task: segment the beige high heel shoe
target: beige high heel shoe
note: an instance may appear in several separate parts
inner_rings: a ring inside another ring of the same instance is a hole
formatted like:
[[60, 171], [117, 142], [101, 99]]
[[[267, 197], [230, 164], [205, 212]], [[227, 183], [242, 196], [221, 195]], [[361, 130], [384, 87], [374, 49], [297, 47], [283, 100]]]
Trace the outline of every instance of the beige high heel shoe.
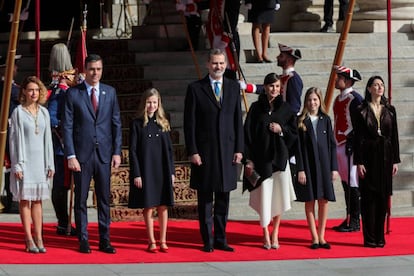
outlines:
[[47, 251], [45, 247], [44, 246], [42, 239], [38, 240], [35, 240], [35, 243], [38, 249], [38, 252], [41, 253], [46, 253]]
[[25, 251], [31, 253], [39, 253], [39, 250], [33, 240], [25, 240], [25, 242], [26, 246]]

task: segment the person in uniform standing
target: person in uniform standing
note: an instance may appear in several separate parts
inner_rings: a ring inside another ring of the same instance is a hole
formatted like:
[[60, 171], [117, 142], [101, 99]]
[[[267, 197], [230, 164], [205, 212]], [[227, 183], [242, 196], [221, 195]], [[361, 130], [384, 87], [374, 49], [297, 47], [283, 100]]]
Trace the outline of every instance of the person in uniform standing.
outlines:
[[338, 170], [344, 191], [346, 206], [346, 210], [347, 216], [341, 224], [334, 227], [334, 230], [341, 232], [349, 232], [360, 231], [360, 194], [358, 186], [358, 182], [357, 169], [353, 162], [353, 140], [354, 132], [351, 115], [357, 111], [357, 107], [362, 103], [362, 97], [353, 87], [354, 83], [362, 79], [358, 71], [344, 66], [335, 66], [336, 73], [335, 88], [339, 90], [340, 94], [336, 97], [333, 104], [334, 122], [334, 132], [337, 144], [337, 152]]
[[71, 58], [67, 46], [63, 43], [58, 43], [53, 46], [50, 54], [49, 71], [52, 77], [52, 81], [49, 86], [51, 90], [51, 94], [48, 100], [48, 109], [50, 114], [54, 152], [55, 165], [56, 171], [53, 179], [52, 196], [52, 202], [58, 222], [56, 229], [57, 235], [67, 235], [76, 236], [76, 229], [70, 225], [68, 211], [68, 190], [70, 187], [70, 175], [64, 155], [64, 149], [62, 129], [62, 120], [64, 108], [64, 99], [67, 89], [72, 86], [76, 85], [76, 73], [72, 66]]
[[301, 59], [302, 57], [300, 50], [279, 43], [279, 47], [280, 53], [277, 57], [277, 65], [282, 68], [281, 87], [281, 94], [286, 102], [290, 104], [291, 107], [295, 114], [299, 114], [301, 106], [301, 98], [303, 87], [303, 82], [299, 74], [296, 72], [294, 67], [297, 60]]

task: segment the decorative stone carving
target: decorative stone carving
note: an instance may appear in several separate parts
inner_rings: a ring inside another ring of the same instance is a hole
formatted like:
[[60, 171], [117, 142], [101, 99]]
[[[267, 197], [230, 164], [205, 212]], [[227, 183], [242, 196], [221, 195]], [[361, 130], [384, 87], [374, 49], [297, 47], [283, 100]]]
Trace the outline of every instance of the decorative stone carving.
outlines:
[[[189, 183], [191, 171], [190, 164], [187, 162], [176, 162], [175, 167], [176, 179], [173, 187], [175, 204], [174, 206], [169, 208], [169, 216], [172, 218], [185, 218], [190, 219], [197, 218], [197, 192], [189, 187]], [[111, 212], [111, 217], [112, 221], [124, 221], [143, 220], [142, 213], [142, 209], [127, 209], [129, 192], [129, 167], [124, 165], [117, 169], [112, 169], [111, 182], [111, 192], [110, 196]], [[127, 158], [127, 150], [123, 150], [122, 155], [123, 159]]]

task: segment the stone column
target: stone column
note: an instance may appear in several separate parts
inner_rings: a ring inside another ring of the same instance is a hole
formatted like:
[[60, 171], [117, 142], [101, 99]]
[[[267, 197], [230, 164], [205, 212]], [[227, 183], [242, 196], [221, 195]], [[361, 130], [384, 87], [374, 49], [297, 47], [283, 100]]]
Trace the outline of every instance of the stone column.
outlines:
[[[350, 32], [387, 32], [387, 0], [356, 0], [356, 5], [354, 9], [353, 19]], [[391, 0], [391, 32], [400, 32], [405, 33], [414, 32], [414, 0]]]

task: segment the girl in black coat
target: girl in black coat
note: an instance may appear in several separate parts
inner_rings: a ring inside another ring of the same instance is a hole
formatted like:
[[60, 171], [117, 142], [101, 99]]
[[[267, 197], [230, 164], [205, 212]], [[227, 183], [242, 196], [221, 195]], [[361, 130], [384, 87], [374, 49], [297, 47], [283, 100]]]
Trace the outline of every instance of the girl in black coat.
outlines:
[[[311, 87], [306, 91], [303, 110], [298, 120], [298, 131], [299, 135], [298, 152], [296, 155], [298, 178], [295, 184], [295, 190], [298, 201], [305, 202], [305, 212], [312, 239], [311, 249], [323, 248], [330, 249], [330, 244], [325, 241], [325, 231], [328, 212], [328, 201], [335, 201], [333, 182], [338, 176], [337, 168], [336, 149], [336, 143], [333, 134], [331, 120], [325, 110], [322, 99], [321, 91], [319, 88]], [[318, 227], [316, 226], [315, 209], [315, 201], [318, 200]]]
[[168, 247], [166, 243], [166, 236], [168, 216], [168, 211], [167, 206], [172, 206], [174, 202], [173, 195], [173, 185], [175, 177], [175, 172], [173, 158], [172, 144], [170, 136], [170, 125], [162, 106], [159, 92], [154, 88], [150, 88], [143, 93], [138, 112], [138, 117], [131, 122], [130, 131], [130, 147], [129, 151], [130, 165], [130, 187], [128, 208], [144, 208], [143, 213], [148, 235], [149, 243], [147, 251], [153, 253], [157, 252], [153, 226], [153, 210], [156, 206], [159, 221], [160, 235], [160, 252], [168, 252]]
[[361, 204], [361, 213], [363, 225], [364, 247], [385, 247], [384, 226], [388, 203], [388, 199], [392, 194], [392, 178], [397, 172], [400, 161], [398, 135], [397, 116], [395, 108], [389, 104], [384, 95], [384, 80], [379, 76], [373, 76], [367, 82], [365, 94], [365, 99], [358, 109], [358, 112], [352, 117], [355, 132], [354, 147], [354, 164], [356, 164], [360, 182]]

